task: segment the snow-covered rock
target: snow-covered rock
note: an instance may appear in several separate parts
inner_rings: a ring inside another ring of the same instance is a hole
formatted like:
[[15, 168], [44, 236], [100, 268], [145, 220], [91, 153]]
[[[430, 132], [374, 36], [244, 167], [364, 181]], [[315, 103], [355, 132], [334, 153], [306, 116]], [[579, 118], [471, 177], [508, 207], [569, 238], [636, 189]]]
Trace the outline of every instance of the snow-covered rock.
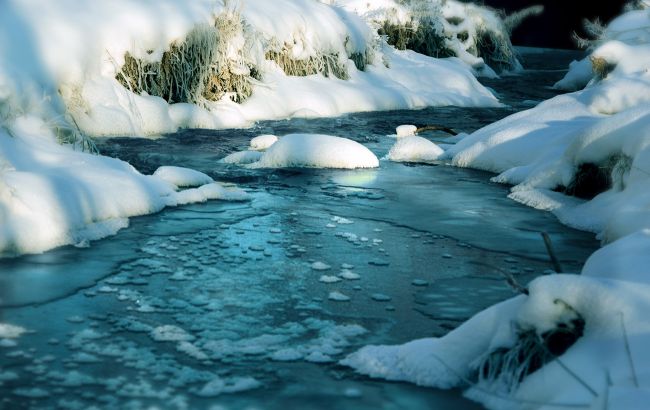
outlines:
[[354, 141], [344, 138], [326, 135], [314, 134], [291, 134], [282, 137], [263, 154], [259, 161], [249, 166], [256, 168], [280, 168], [295, 167], [352, 169], [357, 168], [374, 168], [379, 166], [379, 162], [376, 156], [364, 146]]
[[416, 136], [401, 137], [391, 148], [386, 158], [391, 161], [400, 162], [431, 163], [435, 162], [444, 152], [444, 150], [432, 142], [425, 138]]

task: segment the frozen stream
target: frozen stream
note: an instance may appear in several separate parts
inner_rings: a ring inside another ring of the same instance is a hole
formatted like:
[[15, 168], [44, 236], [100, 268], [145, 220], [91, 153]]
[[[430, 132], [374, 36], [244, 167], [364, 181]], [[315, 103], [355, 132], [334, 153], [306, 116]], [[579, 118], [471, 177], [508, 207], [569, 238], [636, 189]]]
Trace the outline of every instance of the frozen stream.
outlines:
[[[452, 108], [357, 114], [332, 119], [298, 120], [262, 123], [250, 130], [188, 131], [151, 140], [130, 138], [103, 141], [100, 148], [104, 153], [125, 159], [147, 174], [162, 164], [186, 166], [208, 173], [217, 180], [236, 182], [251, 193], [251, 203], [216, 202], [167, 210], [159, 214], [131, 219], [131, 227], [86, 249], [67, 247], [40, 255], [0, 261], [0, 321], [21, 326], [31, 331], [15, 341], [0, 340], [0, 408], [146, 408], [219, 408], [384, 409], [477, 408], [455, 391], [438, 391], [405, 384], [369, 380], [335, 363], [362, 345], [401, 343], [415, 338], [442, 335], [478, 311], [512, 295], [498, 269], [510, 272], [523, 283], [551, 268], [539, 232], [549, 232], [565, 269], [578, 272], [587, 257], [598, 245], [591, 234], [574, 231], [559, 224], [553, 216], [518, 205], [505, 197], [509, 188], [490, 183], [488, 173], [442, 166], [413, 166], [382, 161], [380, 169], [357, 171], [309, 170], [248, 170], [216, 163], [224, 155], [247, 146], [251, 137], [264, 133], [314, 132], [338, 135], [361, 141], [381, 158], [395, 141], [388, 137], [400, 123], [443, 124], [467, 133], [554, 94], [544, 86], [553, 84], [574, 55], [557, 51], [525, 55], [524, 62], [533, 69], [525, 75], [487, 82], [510, 107], [495, 109], [466, 109]], [[444, 134], [431, 134], [433, 140], [444, 140]]]

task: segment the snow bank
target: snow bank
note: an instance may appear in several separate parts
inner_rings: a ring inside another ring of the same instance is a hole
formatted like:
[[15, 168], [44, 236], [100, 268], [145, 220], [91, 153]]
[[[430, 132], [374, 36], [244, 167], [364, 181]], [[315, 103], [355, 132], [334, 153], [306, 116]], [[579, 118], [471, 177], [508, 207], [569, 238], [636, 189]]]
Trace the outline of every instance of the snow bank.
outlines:
[[[66, 0], [55, 3], [43, 0], [9, 1], [0, 3], [0, 30], [7, 41], [0, 41], [0, 94], [13, 94], [19, 107], [33, 113], [36, 105], [56, 116], [67, 110], [81, 130], [92, 135], [112, 135], [155, 134], [175, 131], [180, 127], [222, 128], [246, 126], [257, 120], [285, 118], [293, 116], [330, 116], [355, 111], [421, 107], [429, 105], [496, 106], [496, 98], [476, 81], [468, 65], [401, 53], [383, 44], [368, 24], [357, 15], [317, 1], [280, 0], [276, 1], [252, 0], [228, 6], [209, 0], [195, 0], [191, 2], [117, 0], [109, 3]], [[188, 72], [196, 73], [195, 77], [180, 75]]]
[[647, 315], [650, 304], [650, 177], [650, 50], [646, 39], [650, 22], [646, 10], [629, 12], [609, 25], [607, 33], [620, 33], [618, 39], [605, 42], [593, 51], [595, 74], [586, 89], [551, 99], [530, 110], [515, 114], [462, 138], [442, 155], [456, 165], [501, 173], [492, 180], [513, 185], [510, 197], [525, 204], [554, 212], [564, 224], [598, 233], [605, 246], [590, 257], [580, 275], [551, 275], [538, 278], [528, 285], [528, 293], [485, 310], [442, 338], [418, 340], [401, 346], [369, 346], [349, 356], [343, 363], [371, 376], [444, 388], [469, 384], [468, 396], [494, 409], [575, 407], [600, 408], [604, 406], [644, 408], [648, 398], [645, 388], [650, 381], [650, 355], [644, 347], [650, 343], [650, 320]]
[[351, 169], [360, 168], [374, 168], [379, 166], [379, 162], [376, 156], [364, 146], [354, 141], [344, 138], [326, 135], [312, 134], [291, 134], [282, 137], [265, 152], [257, 162], [248, 165], [253, 168], [281, 168], [294, 167]]
[[377, 28], [379, 33], [386, 36], [389, 43], [400, 49], [410, 49], [433, 57], [458, 57], [475, 69], [478, 74], [492, 77], [496, 75], [493, 70], [504, 71], [520, 70], [521, 66], [509, 38], [511, 30], [528, 16], [540, 13], [542, 9], [537, 6], [508, 17], [488, 7], [453, 0], [407, 1], [385, 0], [381, 1], [343, 0], [335, 3], [364, 17], [369, 23]]
[[584, 88], [591, 82], [598, 81], [603, 75], [602, 69], [608, 70], [623, 64], [628, 72], [632, 69], [638, 69], [647, 66], [647, 46], [650, 42], [650, 8], [643, 2], [638, 2], [639, 9], [633, 9], [611, 21], [606, 28], [592, 23], [586, 27], [596, 38], [591, 41], [584, 40], [589, 45], [590, 55], [582, 60], [573, 62], [564, 78], [555, 84], [555, 88], [568, 91], [573, 91]]
[[553, 98], [530, 110], [516, 114], [484, 128], [465, 138], [447, 151], [445, 155], [454, 165], [477, 168], [500, 173], [494, 180], [514, 185], [510, 197], [528, 205], [554, 212], [562, 222], [574, 227], [595, 232], [607, 243], [644, 228], [650, 228], [650, 197], [647, 193], [650, 182], [650, 108], [650, 76], [646, 73], [650, 66], [650, 45], [629, 46], [617, 41], [609, 41], [593, 53], [615, 63], [607, 76], [591, 83], [585, 90]]
[[[634, 386], [634, 376], [642, 387], [650, 381], [647, 371], [650, 365], [650, 356], [644, 347], [650, 342], [650, 322], [646, 313], [650, 306], [650, 288], [647, 274], [640, 282], [628, 277], [623, 281], [595, 266], [604, 258], [613, 258], [624, 272], [646, 269], [648, 265], [639, 265], [638, 254], [635, 261], [622, 260], [618, 247], [613, 244], [602, 249], [589, 260], [582, 275], [556, 275], [540, 277], [528, 285], [530, 295], [521, 295], [485, 310], [442, 338], [421, 339], [399, 346], [367, 346], [340, 362], [364, 374], [389, 380], [412, 382], [424, 386], [443, 388], [471, 385], [466, 395], [494, 409], [547, 408], [595, 405], [607, 397], [608, 389], [627, 388], [641, 398]], [[505, 367], [499, 367], [499, 354], [515, 349], [522, 339], [530, 334], [541, 342], [548, 339], [549, 332], [561, 325], [569, 327], [578, 315], [585, 322], [584, 333], [561, 357], [561, 363], [552, 359], [544, 366], [528, 374], [526, 368], [534, 351], [527, 350]], [[647, 248], [650, 244], [647, 232], [642, 243]], [[634, 361], [635, 373], [630, 369], [630, 360]], [[628, 358], [627, 342], [632, 356]]]
[[[156, 212], [166, 207], [211, 199], [242, 199], [245, 193], [237, 189], [222, 186], [203, 174], [180, 168], [162, 168], [153, 176], [142, 175], [128, 164], [116, 159], [75, 151], [68, 145], [61, 145], [50, 130], [49, 125], [35, 117], [19, 117], [0, 129], [0, 252], [2, 256], [42, 252], [55, 247], [72, 244], [86, 246], [89, 241], [109, 236], [128, 225], [128, 217]], [[199, 188], [177, 192], [178, 186], [203, 185]]]

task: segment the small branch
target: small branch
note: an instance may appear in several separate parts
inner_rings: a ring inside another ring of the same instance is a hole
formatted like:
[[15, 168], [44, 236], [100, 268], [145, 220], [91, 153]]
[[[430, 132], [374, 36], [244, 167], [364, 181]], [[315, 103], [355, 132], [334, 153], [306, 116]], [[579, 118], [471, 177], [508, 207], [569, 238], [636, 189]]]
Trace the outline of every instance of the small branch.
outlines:
[[546, 232], [542, 232], [541, 234], [543, 238], [546, 247], [547, 253], [548, 253], [554, 269], [556, 273], [564, 272], [555, 252], [553, 246], [550, 236]]
[[620, 320], [622, 328], [624, 338], [624, 342], [625, 348], [629, 363], [632, 374], [634, 384], [637, 389], [639, 386], [637, 375], [635, 368], [634, 363], [631, 352], [628, 336], [625, 325], [624, 320], [624, 316], [623, 312], [619, 312], [620, 314]]
[[459, 133], [448, 127], [436, 125], [426, 125], [421, 127], [420, 127], [414, 132], [417, 134], [428, 131], [442, 131], [451, 135], [451, 136], [455, 136]]

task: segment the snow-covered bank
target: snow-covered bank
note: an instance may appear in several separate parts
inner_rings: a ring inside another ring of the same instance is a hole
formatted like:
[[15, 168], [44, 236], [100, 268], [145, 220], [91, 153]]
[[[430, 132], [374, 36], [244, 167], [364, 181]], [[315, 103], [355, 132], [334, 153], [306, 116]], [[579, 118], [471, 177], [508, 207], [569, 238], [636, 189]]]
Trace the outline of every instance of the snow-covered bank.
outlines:
[[[82, 130], [93, 135], [123, 135], [164, 133], [187, 127], [218, 128], [246, 126], [257, 120], [304, 116], [332, 116], [348, 112], [422, 107], [435, 105], [496, 106], [497, 99], [475, 80], [471, 67], [456, 58], [443, 61], [410, 52], [399, 52], [384, 43], [370, 26], [356, 14], [316, 1], [279, 0], [274, 2], [259, 0], [220, 3], [209, 0], [195, 0], [190, 2], [125, 0], [81, 3], [69, 0], [54, 3], [42, 0], [10, 1], [0, 4], [0, 30], [7, 41], [0, 42], [0, 86], [3, 95], [12, 92], [29, 95], [33, 105], [44, 97], [54, 101], [59, 110], [64, 106]], [[18, 85], [10, 90], [9, 83]]]
[[[153, 176], [145, 176], [123, 161], [72, 150], [70, 146], [60, 145], [46, 123], [36, 117], [21, 117], [0, 131], [0, 256], [42, 252], [58, 246], [67, 245], [87, 246], [89, 241], [109, 236], [128, 225], [128, 217], [158, 212], [165, 207], [205, 201], [211, 199], [242, 200], [246, 198], [246, 192], [214, 182], [208, 175], [180, 168], [162, 168]], [[179, 190], [187, 186], [196, 188]]]
[[499, 106], [496, 97], [475, 79], [475, 69], [458, 58], [439, 60], [410, 51], [397, 51], [382, 40], [368, 22], [353, 12], [316, 0], [179, 1], [171, 0], [125, 0], [81, 2], [70, 0], [9, 0], [0, 3], [0, 253], [40, 252], [59, 245], [85, 242], [114, 233], [126, 224], [126, 217], [158, 211], [165, 206], [223, 196], [218, 184], [177, 193], [163, 176], [180, 177], [169, 170], [159, 176], [145, 177], [123, 162], [76, 152], [72, 148], [92, 148], [92, 142], [84, 135], [137, 135], [173, 132], [181, 128], [216, 128], [243, 127], [263, 119], [334, 116], [347, 112], [412, 108], [441, 105]]
[[[591, 54], [587, 89], [551, 99], [530, 110], [513, 115], [463, 138], [442, 155], [454, 165], [499, 173], [493, 181], [515, 185], [509, 197], [525, 204], [554, 212], [563, 223], [598, 234], [605, 246], [590, 257], [580, 275], [563, 274], [540, 277], [526, 286], [528, 292], [483, 311], [444, 337], [418, 340], [401, 346], [369, 346], [349, 356], [343, 363], [371, 376], [444, 388], [459, 386], [469, 387], [467, 395], [494, 409], [586, 407], [616, 409], [645, 407], [649, 398], [650, 358], [645, 348], [650, 342], [650, 265], [648, 259], [650, 244], [650, 79], [649, 18], [648, 9], [632, 11], [615, 20], [605, 32], [628, 33], [610, 41], [606, 38]], [[576, 63], [567, 78], [575, 78]]]
[[517, 71], [522, 69], [510, 40], [510, 32], [524, 20], [543, 11], [543, 7], [539, 6], [529, 8], [509, 16], [488, 7], [472, 3], [452, 0], [409, 0], [405, 1], [387, 0], [380, 1], [348, 0], [328, 1], [342, 6], [347, 9], [361, 15], [386, 38], [389, 43], [400, 49], [410, 49], [429, 56], [440, 57], [456, 56], [474, 68], [479, 75], [491, 77], [496, 76], [495, 71]]

